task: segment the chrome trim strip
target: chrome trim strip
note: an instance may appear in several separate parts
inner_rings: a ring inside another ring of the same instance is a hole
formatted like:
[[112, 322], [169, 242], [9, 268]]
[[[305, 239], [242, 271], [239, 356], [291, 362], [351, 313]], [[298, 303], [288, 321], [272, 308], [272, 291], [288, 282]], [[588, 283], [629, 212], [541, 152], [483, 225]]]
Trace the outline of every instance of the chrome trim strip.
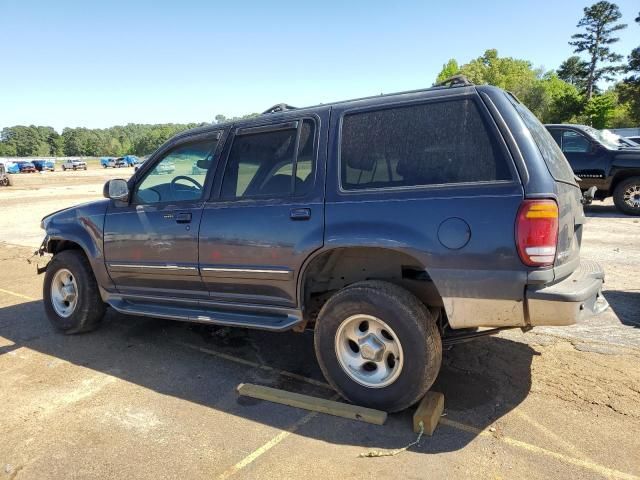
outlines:
[[230, 268], [208, 267], [204, 267], [200, 269], [203, 271], [220, 272], [243, 273], [258, 273], [271, 274], [288, 275], [293, 272], [290, 270], [252, 269], [242, 268]]
[[172, 270], [179, 270], [196, 271], [198, 267], [194, 267], [171, 265], [151, 265], [129, 264], [108, 264], [109, 268], [122, 268], [145, 269], [149, 269]]

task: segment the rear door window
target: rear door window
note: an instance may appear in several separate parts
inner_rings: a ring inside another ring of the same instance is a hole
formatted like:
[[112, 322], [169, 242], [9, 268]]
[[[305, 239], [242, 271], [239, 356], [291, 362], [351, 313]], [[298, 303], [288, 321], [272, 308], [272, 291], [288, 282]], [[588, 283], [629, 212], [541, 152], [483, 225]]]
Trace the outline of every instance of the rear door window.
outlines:
[[228, 157], [222, 185], [222, 198], [229, 200], [252, 198], [256, 197], [275, 198], [307, 194], [310, 190], [314, 180], [315, 134], [315, 121], [308, 119], [272, 129], [262, 130], [261, 126], [255, 134], [251, 128], [237, 132]]
[[506, 160], [476, 103], [470, 99], [456, 99], [408, 106], [394, 107], [359, 113], [346, 114], [343, 119], [341, 134], [341, 185], [344, 190], [354, 190], [509, 180], [513, 179]]

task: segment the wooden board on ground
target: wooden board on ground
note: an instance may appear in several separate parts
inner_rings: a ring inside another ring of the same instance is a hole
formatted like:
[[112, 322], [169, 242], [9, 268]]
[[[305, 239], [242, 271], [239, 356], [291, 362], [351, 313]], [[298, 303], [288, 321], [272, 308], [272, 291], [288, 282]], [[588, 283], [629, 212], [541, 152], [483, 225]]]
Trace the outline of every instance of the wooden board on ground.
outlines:
[[243, 384], [237, 386], [237, 392], [241, 395], [273, 402], [304, 409], [361, 421], [378, 425], [383, 425], [387, 417], [387, 413], [382, 411], [324, 399], [277, 389], [253, 384]]
[[419, 424], [422, 420], [424, 427], [424, 434], [432, 435], [444, 410], [444, 397], [443, 393], [428, 391], [420, 402], [413, 416], [413, 428], [415, 433], [420, 433], [420, 428]]

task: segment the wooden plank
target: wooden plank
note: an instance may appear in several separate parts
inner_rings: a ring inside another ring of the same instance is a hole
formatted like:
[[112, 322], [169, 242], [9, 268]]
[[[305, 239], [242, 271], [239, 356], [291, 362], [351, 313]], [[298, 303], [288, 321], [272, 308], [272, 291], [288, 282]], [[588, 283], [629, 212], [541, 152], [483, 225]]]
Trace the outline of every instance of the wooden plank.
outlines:
[[237, 392], [241, 395], [273, 402], [304, 409], [361, 421], [378, 425], [383, 425], [387, 417], [387, 413], [382, 411], [324, 399], [277, 389], [253, 384], [245, 384], [243, 383], [238, 385]]
[[420, 402], [413, 416], [413, 428], [415, 433], [420, 433], [420, 423], [422, 420], [424, 427], [424, 433], [431, 436], [433, 433], [437, 425], [444, 410], [444, 396], [442, 393], [438, 392], [429, 391]]

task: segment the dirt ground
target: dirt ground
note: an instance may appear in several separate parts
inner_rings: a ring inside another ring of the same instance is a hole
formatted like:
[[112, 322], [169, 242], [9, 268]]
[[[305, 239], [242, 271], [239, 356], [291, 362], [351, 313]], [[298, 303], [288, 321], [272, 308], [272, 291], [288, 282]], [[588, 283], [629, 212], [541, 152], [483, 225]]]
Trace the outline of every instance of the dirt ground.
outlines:
[[583, 256], [602, 262], [607, 274], [605, 295], [612, 307], [602, 314], [572, 327], [534, 329], [526, 334], [516, 329], [447, 350], [443, 368], [434, 389], [445, 393], [445, 415], [435, 433], [399, 455], [380, 458], [358, 458], [363, 451], [399, 449], [416, 439], [411, 430], [411, 410], [390, 416], [385, 426], [375, 426], [236, 396], [235, 387], [245, 381], [331, 398], [334, 394], [324, 382], [314, 357], [311, 332], [276, 334], [253, 331], [222, 329], [120, 315], [110, 310], [101, 329], [91, 334], [66, 337], [53, 332], [44, 315], [41, 299], [42, 278], [26, 260], [42, 238], [39, 219], [48, 212], [100, 197], [104, 179], [125, 174], [125, 170], [91, 171], [85, 172], [56, 172], [0, 192], [0, 478], [309, 478], [607, 478], [640, 479], [640, 242], [640, 219], [619, 215], [609, 202], [595, 204], [586, 211], [589, 217], [583, 240]]

